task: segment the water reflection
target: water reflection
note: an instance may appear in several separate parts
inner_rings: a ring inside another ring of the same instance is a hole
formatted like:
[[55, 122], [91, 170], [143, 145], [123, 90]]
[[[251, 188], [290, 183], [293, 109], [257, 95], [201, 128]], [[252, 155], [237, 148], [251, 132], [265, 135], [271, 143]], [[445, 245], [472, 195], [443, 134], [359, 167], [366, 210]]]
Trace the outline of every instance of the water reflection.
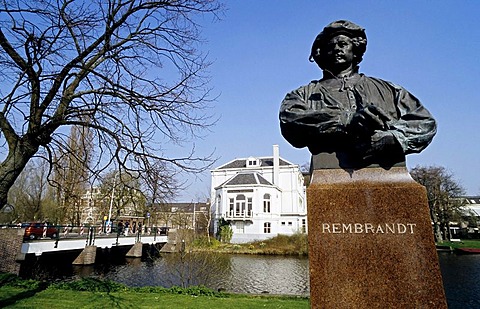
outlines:
[[238, 255], [236, 256], [231, 256], [231, 268], [230, 277], [228, 281], [224, 283], [227, 290], [242, 293], [264, 293], [266, 292], [274, 294], [309, 294], [308, 261], [306, 258], [275, 256], [258, 256]]
[[445, 252], [439, 252], [439, 260], [449, 309], [457, 309], [480, 308], [480, 284], [480, 255], [475, 254], [471, 255], [461, 255]]
[[106, 274], [105, 278], [126, 284], [130, 286], [161, 286], [168, 287], [176, 285], [180, 286], [201, 284], [214, 289], [220, 289], [233, 292], [246, 293], [296, 294], [296, 295], [309, 293], [308, 286], [308, 260], [305, 258], [291, 257], [209, 254], [186, 254], [182, 259], [179, 254], [170, 254], [162, 255], [149, 263], [143, 262], [137, 265], [125, 264], [116, 267]]

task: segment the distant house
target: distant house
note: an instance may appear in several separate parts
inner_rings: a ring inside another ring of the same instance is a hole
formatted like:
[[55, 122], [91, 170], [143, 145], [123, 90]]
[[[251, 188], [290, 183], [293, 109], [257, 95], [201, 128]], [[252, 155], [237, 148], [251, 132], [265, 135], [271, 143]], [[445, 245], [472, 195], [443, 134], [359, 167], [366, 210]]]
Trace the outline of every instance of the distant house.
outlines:
[[466, 210], [478, 219], [480, 220], [480, 196], [465, 196], [460, 198], [463, 200], [464, 207], [465, 209]]
[[479, 238], [480, 236], [479, 223], [480, 225], [480, 196], [461, 196], [465, 221], [464, 225], [466, 229], [467, 235], [471, 238]]
[[161, 227], [177, 229], [184, 229], [195, 230], [196, 233], [201, 234], [207, 234], [209, 222], [211, 220], [210, 213], [210, 206], [209, 202], [192, 202], [190, 203], [165, 203], [155, 204], [150, 207], [148, 212], [150, 217], [149, 221], [150, 225]]
[[273, 145], [273, 156], [263, 157], [251, 157], [233, 160], [211, 171], [212, 186], [211, 193], [212, 209], [214, 213], [213, 228], [216, 233], [222, 220], [230, 224], [233, 231], [232, 243], [241, 243], [267, 239], [280, 234], [285, 234], [289, 235], [300, 232], [306, 232], [307, 228], [305, 184], [303, 176], [298, 165], [291, 163], [280, 157], [278, 145]]
[[449, 227], [451, 238], [480, 238], [480, 196], [461, 196], [454, 199], [461, 207], [460, 209], [461, 213], [461, 218], [457, 218], [457, 220], [449, 222]]
[[[114, 200], [112, 205], [112, 195], [109, 191], [108, 193], [102, 192], [100, 187], [96, 186], [85, 190], [83, 194], [79, 197], [78, 205], [70, 211], [80, 213], [80, 222], [84, 224], [101, 224], [105, 218], [110, 214], [112, 221], [118, 220], [117, 217], [134, 216], [143, 216], [145, 213], [144, 203], [142, 201], [142, 194], [140, 190], [132, 189], [127, 190], [120, 195], [119, 197], [118, 192], [114, 192]], [[113, 206], [112, 212], [110, 213], [109, 206]]]
[[80, 197], [80, 204], [79, 211], [81, 212], [80, 217], [80, 222], [86, 224], [96, 224], [103, 221], [101, 221], [103, 217], [108, 213], [102, 213], [102, 210], [106, 209], [110, 199], [102, 194], [99, 187], [95, 185], [95, 187], [87, 189], [84, 192]]

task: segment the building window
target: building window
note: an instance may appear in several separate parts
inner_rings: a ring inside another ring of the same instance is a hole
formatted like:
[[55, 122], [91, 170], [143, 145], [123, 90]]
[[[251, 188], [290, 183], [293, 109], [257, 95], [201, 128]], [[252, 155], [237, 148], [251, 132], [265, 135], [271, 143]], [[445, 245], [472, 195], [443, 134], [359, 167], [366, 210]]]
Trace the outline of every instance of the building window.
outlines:
[[247, 199], [247, 211], [246, 216], [251, 217], [252, 215], [252, 198], [250, 197], [248, 198]]
[[239, 195], [236, 197], [235, 210], [235, 216], [243, 216], [245, 210], [246, 200], [245, 196], [243, 195]]
[[264, 213], [270, 213], [271, 211], [271, 205], [270, 196], [269, 194], [265, 194], [264, 197], [263, 203], [264, 209]]
[[292, 222], [288, 222], [288, 226], [292, 226]]
[[259, 166], [259, 160], [255, 158], [248, 158], [246, 162], [246, 166], [249, 167], [254, 167]]
[[271, 223], [269, 222], [265, 222], [264, 225], [264, 233], [271, 233]]
[[234, 200], [235, 199], [231, 198], [229, 200], [229, 216], [233, 216], [234, 214]]
[[281, 222], [281, 225], [284, 226], [285, 226], [285, 222]]
[[306, 219], [302, 219], [302, 232], [305, 233], [306, 231]]
[[226, 216], [232, 218], [248, 218], [252, 217], [253, 201], [253, 197], [248, 197], [243, 194], [237, 194], [235, 197], [229, 198], [229, 211], [227, 211]]

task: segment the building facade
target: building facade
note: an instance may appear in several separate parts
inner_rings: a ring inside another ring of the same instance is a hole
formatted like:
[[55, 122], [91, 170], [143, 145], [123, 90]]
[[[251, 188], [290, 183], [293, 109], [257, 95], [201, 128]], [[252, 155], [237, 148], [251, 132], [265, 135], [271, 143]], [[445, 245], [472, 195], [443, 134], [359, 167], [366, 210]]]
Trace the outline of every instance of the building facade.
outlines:
[[146, 212], [145, 202], [141, 191], [136, 189], [118, 190], [114, 191], [113, 196], [111, 192], [102, 192], [101, 188], [97, 186], [86, 190], [78, 199], [71, 211], [78, 212], [80, 217], [80, 224], [100, 224], [104, 223], [105, 218], [109, 218], [114, 221], [123, 216], [144, 216]]
[[480, 196], [462, 196], [457, 198], [462, 205], [461, 209], [462, 213], [462, 220], [457, 221], [453, 222], [449, 222], [450, 236], [455, 239], [462, 238], [469, 238], [480, 239]]
[[233, 230], [232, 243], [242, 243], [271, 238], [279, 234], [291, 235], [295, 233], [307, 231], [307, 224], [306, 193], [303, 176], [298, 165], [293, 164], [280, 157], [278, 145], [273, 145], [273, 156], [263, 157], [252, 157], [233, 160], [211, 171], [211, 181], [212, 185], [211, 194], [214, 233], [218, 231], [222, 222], [228, 223]]
[[203, 235], [207, 235], [211, 220], [210, 205], [208, 201], [207, 202], [175, 203], [166, 203], [156, 204], [149, 207], [150, 221], [151, 225], [158, 227], [172, 229], [182, 229], [193, 230], [196, 234]]
[[108, 203], [108, 199], [102, 194], [99, 187], [94, 187], [86, 190], [80, 197], [80, 205], [81, 217], [80, 222], [84, 224], [97, 224], [102, 221], [102, 210], [106, 208], [106, 204]]

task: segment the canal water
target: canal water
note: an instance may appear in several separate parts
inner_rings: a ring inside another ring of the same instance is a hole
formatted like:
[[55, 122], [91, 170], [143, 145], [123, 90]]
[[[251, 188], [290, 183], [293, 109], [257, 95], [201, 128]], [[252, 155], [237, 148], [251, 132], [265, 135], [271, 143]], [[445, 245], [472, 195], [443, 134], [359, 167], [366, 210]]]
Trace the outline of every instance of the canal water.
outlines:
[[447, 252], [439, 252], [439, 260], [449, 309], [454, 309], [469, 308], [475, 309], [480, 308], [480, 255], [474, 254], [466, 254], [460, 255]]
[[[75, 256], [74, 252], [71, 256], [63, 256], [59, 259], [57, 255], [44, 255], [40, 258], [32, 257], [26, 260], [22, 266], [22, 276], [39, 279], [60, 280], [77, 277], [92, 276], [111, 280], [131, 286], [161, 286], [165, 287], [195, 285], [201, 284], [216, 290], [223, 290], [232, 292], [257, 294], [261, 293], [295, 295], [308, 295], [309, 291], [308, 264], [308, 259], [304, 257], [255, 255], [202, 254], [198, 253], [187, 254], [183, 256], [179, 254], [167, 254], [147, 256], [141, 259], [131, 259], [121, 258], [123, 252], [104, 252], [97, 256], [98, 265], [75, 267], [70, 265]], [[459, 255], [447, 252], [439, 252], [439, 258], [449, 309], [463, 308], [480, 308], [480, 255]]]

